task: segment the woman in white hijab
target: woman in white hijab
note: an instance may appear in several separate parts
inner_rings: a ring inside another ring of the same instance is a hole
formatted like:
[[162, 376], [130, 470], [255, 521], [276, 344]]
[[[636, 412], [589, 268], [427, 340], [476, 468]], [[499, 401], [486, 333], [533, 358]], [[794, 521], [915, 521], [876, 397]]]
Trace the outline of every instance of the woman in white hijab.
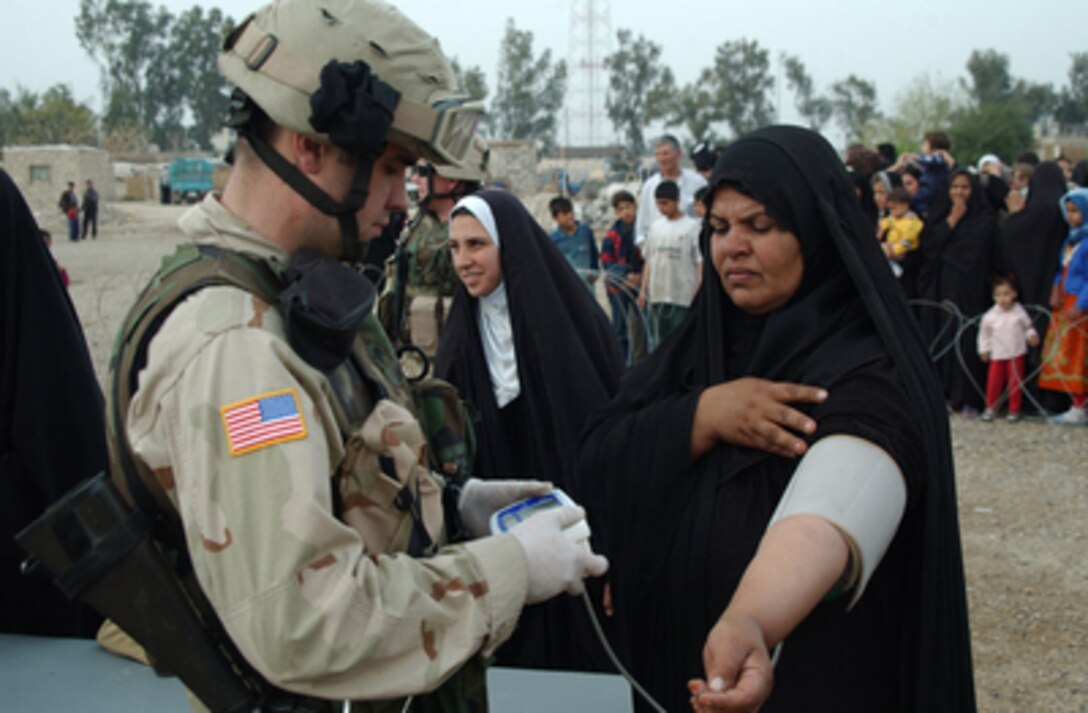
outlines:
[[[436, 375], [451, 382], [479, 413], [477, 451], [473, 475], [482, 478], [534, 478], [551, 481], [578, 499], [569, 486], [580, 433], [590, 414], [607, 403], [616, 391], [624, 369], [623, 358], [607, 316], [557, 249], [515, 196], [500, 191], [484, 191], [462, 199], [451, 213], [450, 231], [453, 262], [459, 281], [437, 355]], [[499, 663], [538, 668], [604, 670], [604, 659], [593, 642], [584, 642], [573, 620], [580, 602], [570, 600], [530, 608], [519, 627], [519, 635], [499, 651]]]

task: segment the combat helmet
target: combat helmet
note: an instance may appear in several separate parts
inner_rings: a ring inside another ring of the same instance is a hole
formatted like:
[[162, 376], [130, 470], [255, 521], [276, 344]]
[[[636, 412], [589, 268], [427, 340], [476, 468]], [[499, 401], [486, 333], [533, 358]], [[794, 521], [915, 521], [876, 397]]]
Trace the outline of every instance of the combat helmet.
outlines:
[[483, 183], [487, 178], [490, 155], [490, 150], [485, 139], [477, 135], [473, 139], [461, 163], [435, 164], [435, 173], [440, 176], [452, 180], [458, 180], [477, 183]]
[[[362, 251], [354, 215], [366, 200], [372, 166], [390, 141], [439, 165], [460, 165], [471, 148], [483, 106], [462, 93], [438, 42], [393, 7], [378, 0], [276, 0], [245, 19], [225, 40], [218, 60], [220, 71], [236, 87], [228, 123], [247, 139], [260, 159], [317, 209], [338, 218], [343, 244], [343, 259], [358, 259]], [[345, 201], [336, 201], [302, 174], [253, 130], [254, 106], [277, 125], [353, 153], [358, 159], [353, 185]]]

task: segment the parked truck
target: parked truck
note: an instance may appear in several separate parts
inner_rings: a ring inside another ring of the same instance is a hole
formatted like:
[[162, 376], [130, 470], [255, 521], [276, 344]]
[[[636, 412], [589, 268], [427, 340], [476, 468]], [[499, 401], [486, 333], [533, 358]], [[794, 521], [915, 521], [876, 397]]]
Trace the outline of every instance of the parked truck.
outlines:
[[203, 158], [175, 158], [170, 161], [168, 173], [171, 202], [175, 204], [186, 203], [194, 203], [202, 200], [205, 194], [212, 190], [214, 165], [211, 160]]

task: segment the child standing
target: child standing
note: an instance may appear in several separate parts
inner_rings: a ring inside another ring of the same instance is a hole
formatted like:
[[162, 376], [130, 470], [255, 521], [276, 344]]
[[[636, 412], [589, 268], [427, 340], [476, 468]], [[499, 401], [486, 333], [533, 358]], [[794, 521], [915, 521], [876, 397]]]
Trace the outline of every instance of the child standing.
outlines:
[[[53, 260], [62, 283], [66, 288], [70, 286], [70, 279], [67, 272], [54, 257]], [[43, 240], [52, 258], [52, 240], [51, 233], [41, 228], [40, 233]]]
[[[881, 219], [879, 236], [883, 243], [884, 251], [888, 259], [896, 263], [900, 262], [906, 254], [918, 248], [924, 223], [910, 208], [911, 196], [905, 188], [897, 187], [890, 191], [885, 200], [889, 215]], [[898, 276], [902, 271], [896, 271]]]
[[641, 253], [634, 242], [634, 224], [637, 208], [634, 195], [624, 189], [613, 194], [611, 204], [617, 219], [606, 233], [601, 246], [601, 264], [609, 278], [606, 284], [612, 322], [626, 362], [631, 363], [631, 352], [628, 334], [628, 313], [637, 309], [636, 298], [641, 281], [642, 261]]
[[573, 205], [568, 197], [558, 196], [549, 201], [549, 208], [557, 227], [549, 236], [553, 242], [592, 292], [599, 268], [599, 251], [591, 228], [575, 219]]
[[645, 261], [643, 272], [643, 291], [639, 298], [639, 306], [645, 308], [648, 302], [650, 329], [655, 347], [682, 321], [699, 286], [702, 263], [698, 243], [700, 223], [683, 212], [679, 206], [680, 194], [678, 185], [671, 181], [663, 181], [654, 189], [655, 203], [662, 216], [652, 224], [642, 248]]
[[1021, 389], [1027, 345], [1036, 346], [1039, 342], [1039, 337], [1026, 311], [1017, 301], [1017, 292], [1011, 280], [1006, 277], [997, 277], [993, 283], [994, 306], [987, 311], [982, 320], [978, 340], [978, 351], [981, 362], [989, 362], [986, 392], [986, 407], [981, 416], [982, 421], [993, 421], [997, 403], [1007, 383], [1008, 387], [1008, 406], [1007, 421], [1019, 421], [1022, 395]]
[[1061, 425], [1088, 425], [1086, 409], [1088, 402], [1088, 250], [1084, 246], [1084, 238], [1088, 236], [1088, 226], [1084, 223], [1088, 214], [1088, 188], [1081, 188], [1066, 194], [1061, 200], [1062, 213], [1071, 228], [1062, 248], [1061, 263], [1051, 293], [1052, 320], [1048, 329], [1043, 350], [1043, 365], [1039, 380], [1040, 388], [1066, 393], [1072, 397], [1072, 407], [1067, 411], [1051, 421]]

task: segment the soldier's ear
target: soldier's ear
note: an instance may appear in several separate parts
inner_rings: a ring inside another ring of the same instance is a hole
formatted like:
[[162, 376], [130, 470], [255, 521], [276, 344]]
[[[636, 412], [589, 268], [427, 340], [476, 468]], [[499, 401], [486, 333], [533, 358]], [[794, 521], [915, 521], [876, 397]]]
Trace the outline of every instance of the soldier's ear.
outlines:
[[295, 164], [304, 174], [313, 175], [320, 173], [324, 164], [335, 159], [333, 155], [336, 150], [297, 132], [288, 132], [290, 144]]

